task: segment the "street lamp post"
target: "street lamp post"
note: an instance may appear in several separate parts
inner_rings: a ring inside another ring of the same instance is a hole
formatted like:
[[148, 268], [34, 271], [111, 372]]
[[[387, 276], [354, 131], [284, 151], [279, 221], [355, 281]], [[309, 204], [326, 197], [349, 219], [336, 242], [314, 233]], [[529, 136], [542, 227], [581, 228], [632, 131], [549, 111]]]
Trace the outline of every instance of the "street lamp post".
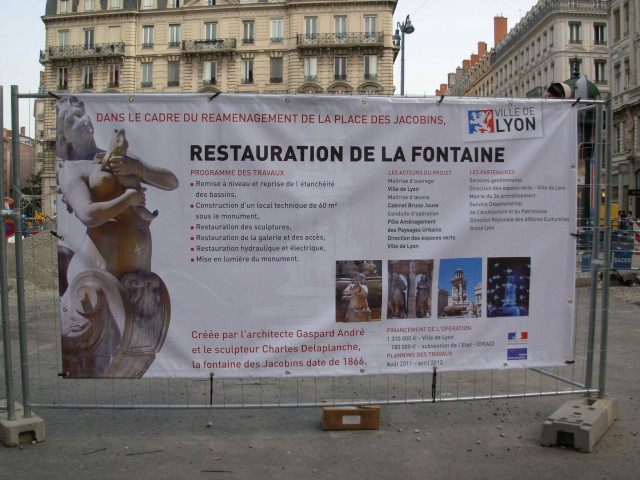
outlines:
[[401, 49], [401, 95], [404, 95], [404, 67], [405, 63], [404, 59], [405, 39], [405, 33], [408, 34], [414, 33], [415, 29], [411, 23], [409, 16], [408, 14], [406, 18], [403, 23], [397, 22], [397, 28], [393, 39], [396, 46], [400, 43]]

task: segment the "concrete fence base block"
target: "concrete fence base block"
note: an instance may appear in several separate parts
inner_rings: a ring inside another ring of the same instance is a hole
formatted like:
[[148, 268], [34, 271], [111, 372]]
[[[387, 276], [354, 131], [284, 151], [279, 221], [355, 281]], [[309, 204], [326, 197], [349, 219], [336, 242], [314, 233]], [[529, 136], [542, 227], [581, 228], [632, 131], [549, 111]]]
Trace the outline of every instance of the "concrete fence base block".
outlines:
[[19, 404], [15, 402], [15, 408], [16, 418], [13, 420], [8, 420], [8, 412], [5, 410], [0, 410], [0, 442], [9, 447], [15, 447], [23, 443], [42, 442], [45, 440], [45, 425], [43, 419], [32, 413], [30, 417], [26, 418], [23, 417], [23, 407]]
[[594, 446], [618, 417], [619, 413], [618, 404], [615, 399], [591, 399], [587, 398], [580, 400], [568, 401], [544, 421], [541, 439], [541, 446], [568, 446], [587, 453], [591, 452]]

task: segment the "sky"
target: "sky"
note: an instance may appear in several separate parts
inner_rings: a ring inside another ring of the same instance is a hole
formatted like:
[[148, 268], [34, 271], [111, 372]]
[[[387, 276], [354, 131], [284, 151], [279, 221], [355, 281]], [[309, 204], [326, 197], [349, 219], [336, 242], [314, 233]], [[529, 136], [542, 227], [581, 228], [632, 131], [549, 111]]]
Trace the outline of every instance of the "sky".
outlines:
[[[394, 28], [409, 15], [416, 32], [405, 36], [405, 94], [415, 96], [432, 96], [442, 83], [446, 83], [448, 73], [452, 72], [474, 53], [477, 53], [477, 43], [485, 40], [490, 50], [493, 46], [493, 17], [500, 15], [508, 18], [508, 29], [512, 28], [537, 0], [399, 0], [394, 17]], [[45, 29], [41, 18], [45, 9], [46, 0], [22, 0], [18, 1], [2, 0], [2, 16], [0, 32], [0, 84], [4, 90], [4, 127], [10, 129], [11, 121], [10, 99], [11, 85], [17, 85], [20, 93], [37, 93], [41, 66], [39, 62], [39, 51], [45, 47]], [[33, 100], [20, 100], [20, 126], [25, 126], [27, 135], [33, 137]], [[400, 91], [400, 54], [394, 65], [394, 82], [398, 95]]]

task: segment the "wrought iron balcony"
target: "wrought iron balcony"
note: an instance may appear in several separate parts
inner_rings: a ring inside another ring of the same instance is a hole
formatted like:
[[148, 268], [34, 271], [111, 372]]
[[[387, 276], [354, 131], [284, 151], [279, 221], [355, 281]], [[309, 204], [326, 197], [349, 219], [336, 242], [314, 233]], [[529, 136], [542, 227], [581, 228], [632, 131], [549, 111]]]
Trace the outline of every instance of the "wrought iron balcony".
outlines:
[[228, 38], [224, 39], [220, 38], [221, 39], [207, 40], [184, 40], [182, 43], [182, 51], [186, 53], [201, 54], [214, 52], [227, 53], [235, 51], [236, 47], [236, 38]]
[[365, 80], [373, 81], [377, 81], [377, 74], [365, 74], [364, 77]]
[[216, 78], [212, 78], [208, 79], [204, 79], [203, 84], [206, 85], [216, 85]]
[[[124, 55], [125, 47], [124, 42], [114, 42], [116, 43], [98, 44], [87, 46], [83, 45], [63, 46], [50, 46], [48, 49], [48, 60], [90, 57], [120, 57]], [[41, 54], [41, 60], [45, 60], [44, 59]]]
[[381, 31], [377, 33], [344, 33], [340, 34], [332, 33], [302, 34], [297, 34], [297, 48], [303, 48], [332, 47], [346, 47], [369, 46], [383, 46], [384, 35]]

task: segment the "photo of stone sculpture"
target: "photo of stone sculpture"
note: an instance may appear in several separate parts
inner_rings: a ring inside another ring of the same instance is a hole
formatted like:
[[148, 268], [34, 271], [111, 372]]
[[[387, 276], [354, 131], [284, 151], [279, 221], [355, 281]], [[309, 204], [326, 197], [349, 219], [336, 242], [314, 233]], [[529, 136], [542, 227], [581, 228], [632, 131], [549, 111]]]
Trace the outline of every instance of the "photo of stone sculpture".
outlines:
[[432, 314], [432, 300], [433, 260], [389, 260], [388, 265], [388, 276], [387, 319], [422, 318], [430, 318]]
[[381, 317], [382, 295], [382, 260], [363, 260], [359, 261], [336, 261], [336, 322], [360, 322], [379, 321]]
[[475, 318], [481, 316], [482, 312], [482, 258], [456, 258], [454, 259], [444, 259], [440, 261], [438, 281], [438, 318], [460, 317], [465, 318]]
[[487, 317], [504, 317], [529, 316], [531, 257], [496, 257], [498, 258], [487, 258]]
[[[169, 293], [162, 279], [151, 270], [152, 242], [150, 224], [158, 215], [158, 211], [151, 212], [146, 207], [146, 188], [153, 187], [162, 190], [175, 190], [178, 186], [178, 179], [172, 172], [143, 161], [128, 150], [129, 142], [123, 129], [113, 129], [110, 146], [105, 150], [98, 147], [94, 138], [94, 127], [83, 102], [72, 95], [57, 102], [57, 131], [56, 154], [59, 208], [58, 223], [58, 255], [59, 259], [62, 356], [64, 376], [68, 378], [141, 378], [150, 366], [163, 345], [169, 326], [171, 311]], [[80, 224], [84, 231], [78, 244], [72, 245], [67, 239]]]

